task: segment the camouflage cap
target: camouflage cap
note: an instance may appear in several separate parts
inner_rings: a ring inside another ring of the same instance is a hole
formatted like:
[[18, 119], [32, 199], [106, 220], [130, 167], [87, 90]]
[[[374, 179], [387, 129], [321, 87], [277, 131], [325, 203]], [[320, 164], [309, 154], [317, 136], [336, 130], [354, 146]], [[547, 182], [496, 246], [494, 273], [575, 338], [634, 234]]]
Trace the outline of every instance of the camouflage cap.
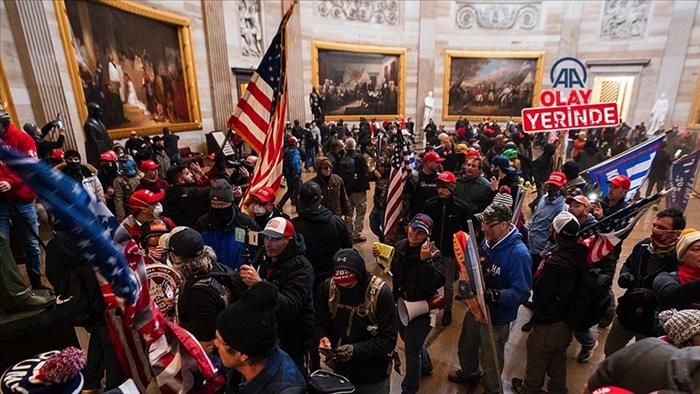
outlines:
[[507, 205], [497, 202], [490, 205], [481, 213], [475, 215], [477, 219], [483, 223], [510, 221], [512, 217], [512, 210]]

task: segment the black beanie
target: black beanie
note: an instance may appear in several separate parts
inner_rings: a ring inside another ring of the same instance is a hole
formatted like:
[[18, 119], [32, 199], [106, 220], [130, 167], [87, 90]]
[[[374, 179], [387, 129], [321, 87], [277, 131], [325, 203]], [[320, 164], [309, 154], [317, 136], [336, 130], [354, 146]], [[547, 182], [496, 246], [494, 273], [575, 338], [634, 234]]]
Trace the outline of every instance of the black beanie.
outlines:
[[238, 302], [228, 306], [225, 310], [218, 315], [216, 322], [216, 327], [221, 337], [227, 345], [243, 354], [253, 356], [267, 353], [277, 345], [277, 329], [276, 314], [278, 309], [277, 292], [277, 287], [269, 282], [262, 281], [252, 286], [242, 294]]

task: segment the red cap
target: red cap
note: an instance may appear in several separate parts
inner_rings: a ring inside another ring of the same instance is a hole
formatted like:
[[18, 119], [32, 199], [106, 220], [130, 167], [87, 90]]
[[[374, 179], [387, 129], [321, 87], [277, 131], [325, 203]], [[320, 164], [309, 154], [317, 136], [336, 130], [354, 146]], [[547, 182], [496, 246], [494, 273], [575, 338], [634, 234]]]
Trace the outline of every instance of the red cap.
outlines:
[[448, 171], [444, 171], [439, 174], [436, 180], [437, 181], [439, 181], [447, 183], [456, 183], [456, 178], [454, 174], [452, 172]]
[[437, 162], [439, 163], [444, 161], [445, 159], [440, 157], [438, 153], [436, 152], [432, 151], [427, 153], [426, 153], [423, 158], [423, 162]]
[[252, 195], [255, 197], [263, 203], [265, 203], [274, 202], [276, 198], [276, 194], [272, 188], [268, 186], [264, 186]]
[[117, 157], [114, 151], [109, 150], [104, 152], [100, 155], [99, 160], [114, 162], [118, 161], [117, 160]]
[[591, 206], [589, 199], [586, 196], [582, 195], [578, 195], [576, 196], [567, 198], [566, 201], [567, 205], [571, 205], [574, 201], [583, 205], [587, 208], [590, 208]]
[[567, 181], [565, 175], [561, 172], [551, 172], [545, 184], [552, 184], [558, 187], [561, 187], [565, 185]]
[[350, 286], [357, 283], [358, 279], [357, 275], [353, 272], [348, 270], [343, 269], [339, 269], [334, 272], [333, 276], [333, 280], [340, 286]]
[[296, 138], [292, 137], [290, 139], [289, 137], [288, 144], [290, 145], [297, 146], [297, 142]]
[[478, 150], [474, 149], [470, 149], [467, 154], [467, 157], [480, 157], [480, 154]]
[[209, 160], [213, 161], [215, 158], [216, 153], [211, 153], [208, 157]]
[[141, 189], [134, 192], [133, 193], [129, 200], [129, 204], [133, 212], [136, 212], [144, 208], [149, 205], [153, 205], [158, 202], [164, 198], [165, 192], [155, 193], [148, 190]]
[[293, 224], [288, 220], [282, 217], [276, 217], [269, 220], [264, 230], [260, 232], [262, 234], [271, 238], [290, 238], [294, 236], [295, 230]]
[[130, 136], [137, 136], [137, 132], [135, 130], [131, 130], [130, 132]]
[[611, 386], [605, 386], [597, 389], [592, 392], [591, 394], [633, 394], [633, 392], [622, 388]]
[[160, 165], [151, 160], [146, 160], [141, 163], [140, 167], [140, 171], [144, 172], [149, 170], [153, 170], [158, 168], [161, 166]]
[[63, 161], [64, 157], [64, 153], [62, 150], [58, 149], [56, 150], [54, 150], [51, 154], [51, 159], [55, 161]]
[[630, 178], [625, 175], [618, 175], [606, 182], [610, 184], [617, 187], [621, 187], [626, 190], [629, 190], [631, 186], [631, 182]]
[[461, 137], [463, 137], [466, 133], [466, 128], [462, 127], [456, 130], [456, 134]]

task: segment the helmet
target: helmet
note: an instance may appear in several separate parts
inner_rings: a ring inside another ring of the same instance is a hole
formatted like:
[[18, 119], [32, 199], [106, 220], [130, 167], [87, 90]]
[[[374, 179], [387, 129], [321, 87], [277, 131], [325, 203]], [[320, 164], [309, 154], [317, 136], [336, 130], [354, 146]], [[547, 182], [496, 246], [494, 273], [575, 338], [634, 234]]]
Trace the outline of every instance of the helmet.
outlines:
[[91, 102], [87, 104], [88, 110], [89, 115], [93, 117], [99, 118], [102, 114], [102, 112], [101, 108], [98, 103]]
[[[140, 228], [140, 242], [142, 247], [157, 246], [158, 244], [158, 239], [162, 235], [168, 233], [172, 230], [168, 223], [159, 218], [156, 218], [145, 221]], [[157, 236], [158, 238], [154, 240], [156, 242], [151, 241], [150, 238], [154, 237]]]
[[114, 151], [110, 150], [104, 152], [100, 155], [99, 160], [107, 161], [111, 162], [115, 162], [117, 161], [117, 157]]
[[510, 160], [514, 160], [518, 158], [518, 151], [515, 149], [508, 149], [504, 151], [503, 154], [505, 156]]
[[517, 151], [517, 146], [513, 141], [509, 141], [504, 145], [504, 149], [506, 150], [511, 149], [516, 149]]

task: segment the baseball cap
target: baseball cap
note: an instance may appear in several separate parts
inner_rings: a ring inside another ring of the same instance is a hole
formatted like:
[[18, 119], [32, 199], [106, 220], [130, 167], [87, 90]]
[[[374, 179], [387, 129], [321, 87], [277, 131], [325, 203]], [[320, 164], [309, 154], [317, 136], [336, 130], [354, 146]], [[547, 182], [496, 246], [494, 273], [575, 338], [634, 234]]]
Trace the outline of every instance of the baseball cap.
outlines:
[[276, 198], [276, 194], [272, 188], [268, 186], [265, 186], [260, 188], [257, 192], [253, 193], [253, 196], [257, 198], [260, 202], [265, 203], [274, 202]]
[[[140, 232], [140, 240], [141, 246], [147, 246], [149, 238], [156, 236], [160, 237], [164, 234], [168, 233], [171, 229], [169, 224], [165, 221], [159, 218], [155, 218], [146, 221], [141, 225]], [[157, 242], [153, 241], [157, 244]]]
[[299, 194], [299, 200], [300, 204], [299, 209], [301, 211], [314, 210], [318, 208], [321, 204], [321, 200], [322, 192], [320, 186], [315, 182], [310, 181], [303, 184], [301, 187]]
[[117, 157], [114, 151], [110, 150], [104, 152], [100, 155], [99, 160], [107, 161], [111, 162], [115, 162], [117, 161]]
[[617, 187], [621, 187], [626, 190], [629, 190], [631, 186], [631, 182], [630, 178], [625, 175], [618, 175], [606, 182], [610, 184]]
[[439, 163], [444, 161], [445, 159], [440, 157], [438, 153], [433, 151], [426, 153], [423, 158], [423, 162], [437, 162]]
[[504, 171], [508, 172], [512, 172], [516, 169], [510, 165], [510, 161], [506, 156], [500, 155], [496, 155], [498, 156], [494, 156], [492, 160], [492, 164], [497, 167]]
[[156, 169], [160, 167], [160, 165], [151, 160], [146, 160], [141, 163], [140, 167], [140, 171], [144, 172], [145, 171], [152, 170]]
[[289, 238], [293, 236], [295, 232], [294, 226], [291, 222], [282, 217], [275, 217], [270, 220], [265, 227], [260, 233], [268, 237], [273, 238], [283, 238], [281, 237]]
[[51, 159], [55, 160], [56, 161], [62, 161], [64, 158], [64, 153], [62, 150], [58, 149], [56, 150], [54, 150], [51, 154]]
[[133, 193], [129, 200], [129, 204], [133, 212], [137, 212], [142, 209], [149, 205], [153, 205], [160, 201], [164, 198], [165, 192], [154, 193], [149, 190], [142, 189], [134, 192]]
[[456, 178], [454, 174], [449, 171], [445, 171], [440, 173], [436, 179], [436, 181], [439, 181], [447, 183], [456, 183]]
[[574, 215], [567, 211], [562, 211], [553, 219], [552, 225], [556, 233], [562, 235], [570, 237], [575, 237], [578, 232], [580, 228], [579, 222]]
[[159, 238], [159, 247], [169, 251], [174, 255], [185, 258], [193, 258], [199, 256], [204, 249], [204, 243], [201, 234], [191, 228], [183, 226], [177, 226], [170, 233], [164, 234]]
[[414, 228], [420, 228], [424, 230], [429, 234], [430, 234], [433, 223], [433, 220], [427, 215], [419, 213], [414, 216], [409, 225]]
[[558, 187], [562, 187], [566, 184], [567, 180], [565, 175], [561, 172], [551, 172], [545, 184], [552, 184]]
[[297, 146], [297, 142], [296, 138], [292, 137], [288, 139], [288, 144], [292, 146]]
[[573, 202], [577, 202], [584, 205], [586, 208], [590, 208], [590, 202], [586, 196], [582, 195], [578, 195], [576, 196], [570, 197], [566, 199], [566, 201], [567, 205], [571, 205]]
[[512, 217], [512, 212], [511, 208], [502, 203], [496, 202], [490, 205], [482, 212], [475, 215], [478, 220], [483, 223], [488, 222], [492, 222], [496, 221], [501, 222], [509, 222]]

